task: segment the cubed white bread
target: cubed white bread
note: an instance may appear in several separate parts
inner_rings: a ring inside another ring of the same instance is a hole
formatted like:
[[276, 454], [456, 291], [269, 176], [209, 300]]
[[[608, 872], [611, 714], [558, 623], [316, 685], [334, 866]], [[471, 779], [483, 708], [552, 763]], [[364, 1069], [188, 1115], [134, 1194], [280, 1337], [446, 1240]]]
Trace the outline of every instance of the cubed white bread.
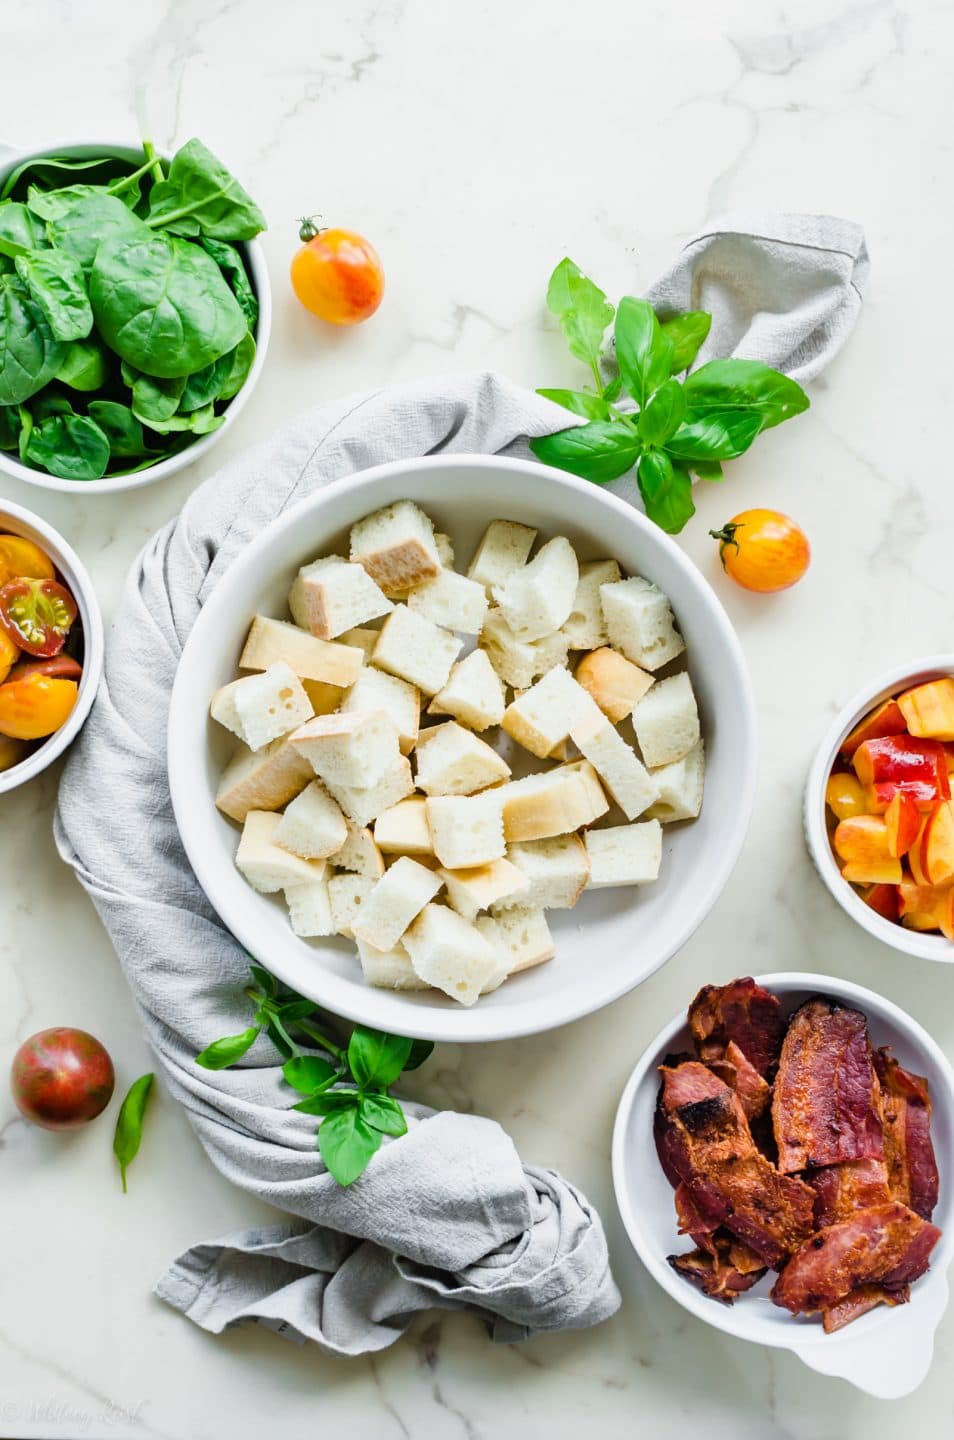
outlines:
[[411, 922], [443, 887], [442, 876], [405, 855], [396, 860], [377, 883], [352, 927], [356, 937], [380, 950], [390, 949], [401, 939]]
[[651, 777], [631, 746], [626, 742], [612, 724], [600, 711], [596, 716], [583, 719], [571, 729], [571, 738], [599, 775], [602, 784], [630, 820], [642, 814], [658, 797], [657, 789]]
[[407, 604], [410, 610], [449, 630], [471, 635], [479, 635], [488, 610], [488, 600], [483, 586], [450, 570], [442, 570], [438, 576], [424, 582], [410, 593]]
[[375, 880], [385, 872], [385, 862], [370, 829], [356, 823], [346, 815], [347, 837], [342, 847], [334, 854], [334, 864], [336, 868], [366, 876]]
[[700, 737], [700, 725], [696, 701], [688, 673], [682, 672], [657, 682], [637, 705], [633, 713], [633, 726], [646, 764], [653, 768], [667, 765], [682, 758], [696, 745]]
[[507, 859], [498, 859], [485, 865], [455, 870], [443, 868], [439, 872], [446, 888], [448, 899], [453, 908], [467, 919], [474, 920], [479, 912], [497, 903], [507, 901], [518, 903], [518, 898], [528, 892], [529, 882], [525, 874]]
[[522, 569], [512, 573], [504, 583], [494, 587], [493, 596], [518, 640], [531, 641], [538, 640], [561, 628], [571, 614], [579, 577], [579, 566], [575, 552], [566, 537], [557, 536], [544, 545], [533, 560]]
[[335, 935], [336, 931], [330, 900], [329, 882], [326, 874], [309, 883], [289, 885], [284, 888], [285, 899], [288, 907], [291, 926], [294, 933], [303, 938], [315, 938]]
[[371, 711], [336, 712], [330, 715], [317, 716], [296, 730], [290, 741], [310, 762], [314, 770], [326, 783], [338, 786], [366, 788], [373, 785], [396, 764], [400, 754], [398, 729], [388, 714], [380, 707]]
[[585, 843], [590, 869], [588, 888], [594, 889], [617, 886], [648, 884], [658, 878], [662, 856], [662, 829], [658, 820], [650, 819], [635, 824], [588, 831], [585, 836]]
[[290, 623], [258, 615], [253, 620], [239, 663], [239, 668], [251, 670], [266, 670], [278, 661], [284, 661], [303, 680], [313, 680], [340, 687], [353, 685], [363, 662], [363, 654], [358, 647], [345, 643], [323, 641]]
[[552, 959], [555, 954], [555, 947], [544, 912], [540, 909], [519, 905], [496, 912], [491, 916], [479, 916], [476, 922], [477, 929], [493, 946], [501, 950], [507, 975], [512, 975]]
[[348, 691], [342, 687], [331, 685], [324, 682], [303, 678], [301, 682], [310, 702], [315, 715], [323, 715], [330, 714], [339, 709]]
[[[527, 842], [515, 842], [508, 847], [508, 859], [526, 878], [529, 888], [516, 899], [516, 903], [534, 908], [571, 908], [575, 906], [586, 885], [590, 868], [584, 843], [576, 833]], [[508, 906], [505, 900], [496, 905], [495, 912]]]
[[403, 754], [410, 753], [417, 741], [420, 722], [421, 695], [419, 690], [405, 680], [370, 665], [363, 669], [341, 705], [342, 713], [384, 711], [397, 728], [400, 748]]
[[614, 559], [589, 561], [580, 565], [578, 582], [571, 612], [562, 628], [571, 650], [592, 650], [606, 643], [608, 635], [602, 609], [600, 585], [618, 582], [621, 577], [620, 567]]
[[338, 638], [338, 643], [360, 649], [364, 655], [365, 661], [369, 662], [380, 633], [379, 628], [363, 627], [359, 626], [345, 632]]
[[217, 691], [211, 702], [211, 717], [234, 733], [249, 749], [256, 751], [294, 730], [312, 715], [312, 707], [298, 677], [286, 662], [278, 661], [261, 673], [245, 676], [228, 684]]
[[433, 855], [433, 846], [426, 811], [426, 799], [422, 796], [411, 796], [386, 810], [376, 818], [374, 826], [374, 839], [380, 850], [387, 854], [404, 854], [417, 857]]
[[490, 609], [479, 640], [480, 647], [486, 651], [495, 671], [503, 683], [522, 690], [528, 688], [532, 684], [537, 672], [538, 656], [534, 645], [517, 639], [500, 609]]
[[350, 536], [350, 559], [361, 564], [376, 583], [387, 594], [407, 591], [439, 573], [441, 565], [435, 542], [433, 522], [413, 501], [400, 500], [358, 521], [352, 528]]
[[435, 853], [442, 866], [449, 869], [465, 869], [485, 864], [504, 857], [506, 849], [501, 798], [504, 786], [472, 796], [449, 796], [429, 797], [426, 802], [427, 817]]
[[510, 782], [492, 793], [498, 796], [502, 805], [505, 836], [508, 842], [535, 840], [572, 832], [592, 823], [610, 809], [609, 802], [593, 769], [588, 763], [577, 762]]
[[499, 961], [493, 948], [470, 922], [448, 907], [431, 903], [425, 906], [406, 933], [403, 942], [410, 956], [414, 970], [420, 978], [465, 1006], [474, 1005], [487, 981], [499, 970]]
[[584, 656], [577, 666], [575, 677], [607, 717], [617, 724], [630, 715], [637, 704], [654, 683], [654, 677], [611, 648], [601, 647]]
[[290, 885], [314, 883], [324, 877], [325, 861], [312, 861], [303, 859], [280, 847], [275, 841], [275, 833], [281, 817], [273, 812], [250, 811], [246, 816], [235, 859], [236, 866], [251, 886], [261, 893], [274, 893]]
[[506, 708], [505, 687], [492, 665], [485, 650], [477, 648], [454, 665], [446, 684], [434, 698], [428, 708], [428, 714], [449, 714], [469, 728], [479, 731], [501, 722]]
[[469, 578], [483, 585], [488, 592], [495, 586], [504, 584], [511, 575], [525, 566], [537, 535], [536, 530], [515, 522], [498, 519], [489, 523], [467, 572]]
[[648, 815], [664, 823], [697, 818], [701, 810], [704, 787], [704, 747], [701, 739], [683, 758], [651, 772], [660, 798], [649, 808]]
[[427, 795], [471, 795], [510, 778], [511, 768], [494, 749], [470, 730], [452, 720], [422, 733], [427, 736], [426, 742], [419, 745], [416, 756], [416, 786]]
[[354, 920], [378, 882], [367, 875], [354, 874], [346, 871], [340, 871], [328, 879], [328, 890], [334, 933], [350, 939], [354, 939], [353, 928]]
[[423, 991], [431, 988], [429, 984], [418, 976], [413, 967], [407, 950], [401, 943], [387, 951], [379, 951], [361, 941], [356, 941], [359, 957], [366, 982], [376, 987], [408, 991]]
[[566, 667], [558, 666], [551, 670], [507, 707], [502, 724], [505, 731], [522, 746], [538, 758], [547, 758], [569, 735], [574, 724], [587, 717], [599, 716], [600, 712], [591, 696], [570, 674]]
[[289, 609], [297, 625], [323, 640], [332, 640], [347, 631], [386, 614], [394, 607], [362, 565], [349, 562], [342, 557], [331, 555], [317, 560], [299, 570], [288, 597]]
[[636, 664], [653, 672], [685, 651], [684, 641], [675, 628], [670, 601], [664, 593], [642, 577], [633, 577], [614, 583], [602, 585], [600, 589], [604, 616], [611, 645]]
[[[406, 756], [398, 755], [393, 767], [385, 771], [373, 785], [366, 787], [341, 786], [327, 781], [327, 787], [348, 818], [359, 826], [367, 826], [383, 812], [413, 793], [414, 786], [410, 763]], [[336, 855], [336, 863], [342, 863]]]
[[435, 531], [434, 539], [435, 546], [441, 566], [446, 570], [454, 570], [455, 554], [453, 543], [450, 536], [445, 533]]
[[435, 695], [446, 683], [453, 665], [464, 643], [458, 638], [402, 604], [395, 607], [382, 628], [372, 658], [375, 665], [405, 680], [429, 696]]
[[347, 837], [347, 822], [338, 805], [319, 781], [314, 780], [287, 807], [274, 834], [274, 843], [306, 859], [324, 859], [340, 850]]
[[224, 814], [241, 823], [250, 810], [269, 811], [279, 810], [303, 790], [313, 777], [311, 766], [284, 737], [257, 751], [251, 751], [243, 744], [237, 748], [220, 779], [216, 796], [216, 805]]

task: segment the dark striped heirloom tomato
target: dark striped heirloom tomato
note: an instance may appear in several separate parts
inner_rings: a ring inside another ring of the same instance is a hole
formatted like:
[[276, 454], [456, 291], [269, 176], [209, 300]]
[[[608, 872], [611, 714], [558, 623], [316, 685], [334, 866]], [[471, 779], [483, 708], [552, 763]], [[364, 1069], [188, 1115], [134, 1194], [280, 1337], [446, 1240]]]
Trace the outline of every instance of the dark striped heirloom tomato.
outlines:
[[113, 1093], [115, 1078], [111, 1059], [103, 1045], [88, 1032], [68, 1027], [54, 1027], [34, 1034], [22, 1044], [14, 1057], [11, 1074], [11, 1089], [17, 1106], [26, 1119], [44, 1128], [55, 1130], [67, 1130], [79, 1127], [96, 1118], [108, 1105]]

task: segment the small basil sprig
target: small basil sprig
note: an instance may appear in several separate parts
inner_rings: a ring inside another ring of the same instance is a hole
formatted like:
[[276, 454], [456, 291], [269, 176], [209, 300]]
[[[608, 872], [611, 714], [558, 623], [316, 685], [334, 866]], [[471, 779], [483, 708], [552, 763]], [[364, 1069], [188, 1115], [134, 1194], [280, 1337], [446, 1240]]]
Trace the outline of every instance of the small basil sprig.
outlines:
[[[710, 481], [723, 478], [722, 462], [744, 454], [759, 433], [809, 408], [808, 398], [796, 382], [760, 362], [733, 358], [710, 361], [680, 380], [696, 358], [711, 328], [711, 315], [698, 310], [660, 321], [648, 301], [627, 295], [615, 311], [603, 292], [566, 257], [552, 273], [547, 292], [547, 306], [558, 318], [570, 352], [590, 368], [595, 390], [541, 389], [538, 393], [574, 412], [588, 423], [530, 441], [532, 452], [541, 460], [602, 485], [634, 469], [648, 516], [669, 533], [678, 533], [694, 513], [691, 474]], [[604, 383], [601, 361], [605, 332], [613, 322], [617, 375]], [[619, 409], [614, 402], [625, 392], [636, 409]]]
[[121, 1106], [114, 1135], [113, 1150], [120, 1167], [123, 1194], [127, 1193], [126, 1171], [140, 1149], [144, 1116], [155, 1076], [150, 1072], [138, 1078], [130, 1088]]
[[[282, 1076], [302, 1098], [293, 1109], [321, 1119], [317, 1132], [319, 1152], [330, 1174], [342, 1186], [350, 1186], [363, 1172], [387, 1135], [397, 1137], [406, 1133], [407, 1123], [400, 1103], [387, 1093], [403, 1072], [418, 1068], [433, 1051], [433, 1043], [386, 1034], [360, 1025], [355, 1027], [346, 1046], [339, 1046], [310, 1021], [318, 1006], [282, 985], [260, 965], [249, 966], [255, 983], [244, 991], [256, 1007], [252, 1026], [243, 1032], [214, 1041], [196, 1057], [196, 1063], [210, 1070], [224, 1069], [241, 1059], [264, 1030], [285, 1060]], [[303, 1053], [292, 1032], [298, 1030], [330, 1057]]]

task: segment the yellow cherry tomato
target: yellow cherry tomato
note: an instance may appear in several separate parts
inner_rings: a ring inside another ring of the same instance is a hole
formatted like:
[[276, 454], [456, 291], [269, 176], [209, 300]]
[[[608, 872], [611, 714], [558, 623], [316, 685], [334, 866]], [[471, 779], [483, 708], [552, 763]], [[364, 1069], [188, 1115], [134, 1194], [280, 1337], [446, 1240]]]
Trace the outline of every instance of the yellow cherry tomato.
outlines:
[[328, 323], [345, 326], [359, 323], [374, 313], [381, 301], [384, 285], [384, 275], [380, 260], [370, 243], [357, 233], [343, 229], [318, 229], [309, 218], [301, 222], [300, 237], [304, 244], [292, 259], [291, 282], [296, 295], [305, 308]]
[[34, 674], [25, 679], [0, 685], [0, 735], [19, 740], [33, 740], [50, 736], [65, 723], [75, 705], [79, 688], [75, 681]]
[[55, 579], [55, 569], [48, 556], [33, 542], [22, 537], [8, 534], [0, 534], [0, 586], [15, 578]]
[[866, 813], [866, 799], [863, 787], [855, 775], [842, 772], [832, 774], [827, 782], [825, 796], [827, 804], [839, 821]]
[[810, 547], [806, 535], [793, 520], [780, 512], [764, 509], [753, 509], [738, 514], [719, 531], [710, 531], [711, 536], [720, 542], [720, 555], [725, 572], [743, 588], [762, 593], [769, 593], [785, 589], [797, 583], [805, 575], [810, 563]]
[[5, 680], [20, 654], [20, 650], [6, 633], [0, 628], [0, 685]]
[[0, 772], [6, 771], [19, 763], [26, 753], [28, 747], [24, 741], [0, 736]]

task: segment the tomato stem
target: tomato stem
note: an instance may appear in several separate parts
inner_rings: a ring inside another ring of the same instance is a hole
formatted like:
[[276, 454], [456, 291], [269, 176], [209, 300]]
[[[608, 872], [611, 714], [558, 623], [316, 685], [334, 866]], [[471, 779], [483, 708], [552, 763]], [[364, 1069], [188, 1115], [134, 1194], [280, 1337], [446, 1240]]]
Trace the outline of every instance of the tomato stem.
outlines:
[[724, 571], [726, 567], [725, 551], [728, 546], [733, 546], [739, 553], [740, 547], [735, 537], [738, 529], [743, 528], [745, 525], [729, 522], [720, 530], [709, 530], [710, 536], [720, 542], [719, 548], [720, 558]]
[[326, 227], [315, 224], [315, 221], [321, 219], [320, 215], [316, 216], [307, 216], [299, 217], [299, 238], [303, 243], [307, 243], [318, 236]]

